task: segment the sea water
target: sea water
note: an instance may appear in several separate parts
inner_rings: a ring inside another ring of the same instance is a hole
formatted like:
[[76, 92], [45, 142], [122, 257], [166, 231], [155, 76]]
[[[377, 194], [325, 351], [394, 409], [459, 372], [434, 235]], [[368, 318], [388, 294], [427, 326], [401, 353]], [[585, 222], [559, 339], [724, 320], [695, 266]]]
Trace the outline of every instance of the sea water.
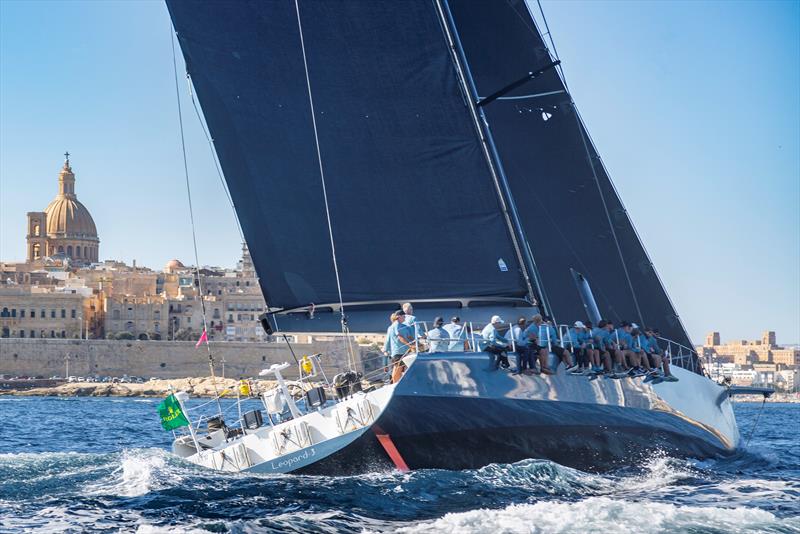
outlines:
[[[205, 470], [171, 456], [168, 451], [172, 434], [161, 430], [155, 411], [158, 400], [148, 399], [0, 397], [0, 532], [93, 532], [118, 530], [128, 532], [400, 532], [413, 533], [646, 532], [734, 533], [738, 532], [800, 533], [800, 405], [766, 404], [748, 447], [729, 458], [699, 461], [672, 458], [657, 451], [643, 463], [603, 474], [586, 473], [538, 459], [465, 471], [422, 470], [404, 474], [389, 470], [351, 477], [223, 474]], [[747, 439], [762, 407], [758, 404], [737, 404], [735, 409], [742, 433]]]

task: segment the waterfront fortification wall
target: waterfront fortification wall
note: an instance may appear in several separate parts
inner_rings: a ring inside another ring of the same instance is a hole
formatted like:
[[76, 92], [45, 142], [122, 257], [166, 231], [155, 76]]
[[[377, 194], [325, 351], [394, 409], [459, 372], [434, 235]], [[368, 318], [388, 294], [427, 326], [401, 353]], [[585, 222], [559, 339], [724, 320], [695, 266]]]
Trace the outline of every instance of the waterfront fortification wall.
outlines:
[[[4, 338], [0, 340], [0, 374], [15, 376], [64, 376], [68, 363], [70, 376], [133, 376], [171, 378], [209, 375], [208, 352], [204, 346], [195, 349], [195, 342], [167, 341], [32, 339]], [[275, 363], [289, 362], [293, 364], [284, 374], [291, 379], [297, 376], [297, 367], [286, 343], [280, 342], [261, 343], [249, 342], [211, 342], [210, 346], [215, 362], [215, 374], [222, 375], [223, 358], [226, 377], [257, 376], [259, 371]], [[321, 360], [326, 374], [345, 367], [347, 363], [347, 349], [343, 339], [333, 340], [310, 340], [291, 344], [297, 357], [319, 353], [323, 354]], [[353, 348], [357, 361], [361, 361], [369, 350], [354, 343]]]

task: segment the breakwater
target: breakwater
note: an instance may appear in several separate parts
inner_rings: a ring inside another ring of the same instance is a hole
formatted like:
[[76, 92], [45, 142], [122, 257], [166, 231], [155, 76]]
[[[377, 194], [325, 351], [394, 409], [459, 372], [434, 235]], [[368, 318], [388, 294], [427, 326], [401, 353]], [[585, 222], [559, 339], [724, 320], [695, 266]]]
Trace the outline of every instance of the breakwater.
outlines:
[[[209, 353], [204, 346], [195, 349], [195, 342], [167, 341], [36, 339], [0, 338], [0, 375], [17, 376], [67, 376], [135, 376], [165, 378], [176, 378], [209, 375]], [[274, 363], [295, 362], [287, 343], [281, 342], [259, 343], [235, 342], [211, 342], [209, 347], [215, 363], [215, 374], [230, 377], [257, 376], [260, 371]], [[291, 345], [298, 359], [306, 354], [322, 354], [321, 360], [325, 373], [332, 373], [347, 366], [347, 347], [343, 339], [330, 336], [320, 340], [309, 336], [299, 336], [301, 340]], [[368, 347], [352, 343], [357, 364], [371, 359], [374, 355]], [[295, 364], [284, 373], [289, 378], [297, 377], [297, 368]]]

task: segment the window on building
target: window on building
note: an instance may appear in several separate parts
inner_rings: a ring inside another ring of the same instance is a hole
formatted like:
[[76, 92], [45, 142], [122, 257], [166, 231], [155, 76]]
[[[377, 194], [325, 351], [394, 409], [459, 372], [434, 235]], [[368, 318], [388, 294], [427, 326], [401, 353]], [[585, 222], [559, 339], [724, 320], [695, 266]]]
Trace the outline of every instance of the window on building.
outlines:
[[73, 247], [70, 245], [68, 245], [67, 248], [67, 256], [69, 257], [73, 257]]
[[192, 321], [191, 320], [192, 318], [191, 317], [187, 317], [187, 324], [191, 324]]
[[160, 320], [160, 310], [155, 310], [153, 313], [154, 319], [156, 320]]
[[36, 337], [35, 335], [35, 331], [33, 330], [30, 331], [30, 336], [31, 338], [35, 338]]
[[0, 313], [0, 317], [9, 317], [10, 315], [9, 309], [6, 307], [4, 307]]
[[158, 322], [154, 322], [154, 331], [157, 333], [161, 332], [160, 331], [160, 323]]
[[77, 310], [73, 309], [71, 311], [71, 318], [75, 319], [76, 317], [76, 311]]
[[41, 309], [40, 312], [40, 316], [42, 319], [46, 318], [46, 311], [45, 309]]
[[50, 338], [55, 338], [55, 331], [53, 330], [51, 330], [50, 334]]
[[80, 246], [76, 246], [75, 249], [75, 256], [76, 258], [80, 258], [81, 254], [81, 248]]
[[35, 224], [33, 228], [33, 234], [35, 237], [39, 237], [41, 231], [40, 226], [39, 224]]
[[3, 327], [2, 330], [2, 336], [3, 338], [7, 338], [10, 337], [10, 329], [7, 327]]
[[26, 314], [26, 310], [22, 309], [20, 311], [20, 318], [25, 318]]
[[11, 311], [11, 317], [16, 317], [17, 315], [17, 310], [14, 308], [12, 308]]
[[30, 318], [32, 318], [32, 319], [36, 317], [35, 310], [30, 310]]
[[62, 330], [61, 333], [60, 337], [63, 339], [64, 338], [66, 338], [66, 334], [65, 330]]
[[129, 332], [133, 332], [134, 330], [134, 326], [133, 322], [128, 321], [125, 326], [126, 330]]
[[25, 338], [26, 337], [25, 332], [24, 330], [20, 330], [20, 336], [21, 338]]
[[66, 311], [65, 309], [61, 309], [61, 318], [66, 318]]
[[58, 249], [58, 253], [63, 254], [64, 252], [64, 248], [63, 246], [59, 246]]
[[50, 317], [52, 318], [56, 318], [56, 311], [55, 309], [51, 309], [51, 312]]

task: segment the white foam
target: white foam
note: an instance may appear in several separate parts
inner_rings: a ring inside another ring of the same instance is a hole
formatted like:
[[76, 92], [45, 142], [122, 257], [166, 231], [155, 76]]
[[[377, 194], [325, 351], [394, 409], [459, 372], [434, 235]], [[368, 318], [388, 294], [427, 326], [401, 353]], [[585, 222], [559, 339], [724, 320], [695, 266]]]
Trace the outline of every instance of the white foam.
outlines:
[[[137, 497], [159, 489], [164, 485], [160, 482], [167, 477], [167, 472], [166, 452], [159, 449], [136, 449], [123, 451], [119, 464], [106, 479], [95, 485], [89, 487], [87, 493], [97, 495], [116, 495], [126, 497]], [[171, 469], [168, 477], [177, 483], [181, 481], [179, 477]]]
[[678, 532], [708, 528], [718, 532], [738, 533], [783, 530], [792, 531], [800, 526], [798, 518], [781, 519], [769, 512], [752, 508], [741, 507], [733, 508], [682, 506], [665, 503], [615, 500], [607, 497], [593, 497], [576, 502], [540, 502], [533, 504], [512, 505], [500, 510], [483, 509], [460, 513], [452, 513], [432, 521], [422, 522], [412, 526], [398, 528], [396, 532], [419, 534], [445, 532], [503, 534], [562, 533], [601, 531], [607, 534], [635, 532], [644, 534]]

